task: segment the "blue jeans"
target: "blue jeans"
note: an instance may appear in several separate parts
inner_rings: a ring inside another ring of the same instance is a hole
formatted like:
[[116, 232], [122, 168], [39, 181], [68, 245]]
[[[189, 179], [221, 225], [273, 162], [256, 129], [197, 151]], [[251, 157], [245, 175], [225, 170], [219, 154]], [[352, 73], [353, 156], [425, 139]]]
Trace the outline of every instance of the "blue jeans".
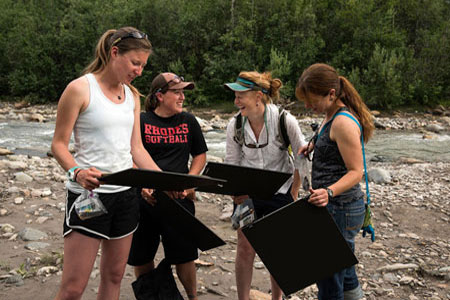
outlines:
[[[329, 202], [327, 208], [353, 252], [355, 248], [354, 238], [360, 230], [364, 220], [365, 210], [364, 198], [348, 203], [335, 203]], [[360, 288], [354, 265], [334, 274], [330, 277], [317, 282], [318, 290], [319, 290], [318, 295], [319, 300], [340, 300], [344, 299], [344, 292]], [[359, 299], [359, 296], [355, 299], [351, 299], [354, 300]]]

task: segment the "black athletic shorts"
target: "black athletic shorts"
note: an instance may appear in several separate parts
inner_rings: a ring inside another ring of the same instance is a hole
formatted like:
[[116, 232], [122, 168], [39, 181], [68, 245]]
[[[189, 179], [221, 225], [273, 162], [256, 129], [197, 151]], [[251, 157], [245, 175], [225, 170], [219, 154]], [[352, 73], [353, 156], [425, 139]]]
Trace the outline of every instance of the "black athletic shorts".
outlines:
[[[287, 192], [284, 194], [279, 193], [272, 196], [272, 199], [268, 200], [253, 198], [252, 201], [254, 206], [256, 217], [255, 219], [259, 219], [272, 212], [294, 201], [290, 192], [291, 188], [289, 188]], [[233, 213], [236, 208], [236, 204], [234, 204]]]
[[78, 217], [73, 204], [79, 195], [67, 190], [66, 208], [63, 229], [63, 235], [65, 236], [74, 230], [87, 236], [102, 239], [119, 239], [127, 236], [132, 233], [137, 229], [139, 218], [139, 207], [135, 188], [116, 193], [99, 193], [99, 198], [107, 210], [106, 214], [83, 220]]
[[[161, 239], [163, 246], [166, 260], [171, 264], [181, 264], [198, 259], [198, 249], [188, 237], [177, 231], [170, 225], [161, 213], [157, 202], [155, 206], [151, 206], [141, 197], [139, 197], [140, 211], [140, 217], [139, 226], [134, 234], [131, 248], [128, 260], [128, 264], [135, 266], [145, 265], [154, 259]], [[195, 206], [192, 200], [186, 198], [175, 200], [195, 216]]]

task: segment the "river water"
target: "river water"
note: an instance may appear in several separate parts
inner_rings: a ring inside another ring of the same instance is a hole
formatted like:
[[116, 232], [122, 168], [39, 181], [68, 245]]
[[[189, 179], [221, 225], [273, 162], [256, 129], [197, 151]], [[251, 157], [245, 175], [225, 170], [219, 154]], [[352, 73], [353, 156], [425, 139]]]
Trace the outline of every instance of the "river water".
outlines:
[[[382, 157], [388, 161], [394, 161], [402, 157], [406, 157], [418, 159], [428, 162], [443, 161], [450, 162], [450, 135], [446, 134], [436, 134], [433, 139], [423, 139], [421, 133], [406, 131], [376, 131], [374, 136], [366, 146], [367, 159], [369, 160], [376, 155]], [[45, 123], [39, 123], [19, 121], [10, 121], [6, 122], [0, 122], [0, 147], [9, 149], [17, 154], [21, 154], [34, 155], [43, 157], [49, 151], [55, 125], [53, 122]], [[205, 137], [209, 148], [208, 154], [223, 158], [225, 153], [225, 132], [217, 130], [205, 133]], [[307, 137], [311, 132], [304, 131]]]

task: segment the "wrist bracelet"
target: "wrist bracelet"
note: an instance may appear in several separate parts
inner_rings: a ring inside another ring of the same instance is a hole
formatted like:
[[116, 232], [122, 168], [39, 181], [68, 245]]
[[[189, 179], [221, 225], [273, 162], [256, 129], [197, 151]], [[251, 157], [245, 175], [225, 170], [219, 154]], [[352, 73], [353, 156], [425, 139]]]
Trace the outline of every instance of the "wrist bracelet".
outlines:
[[74, 182], [77, 182], [77, 178], [78, 174], [84, 169], [78, 168], [79, 169], [75, 170], [74, 175]]

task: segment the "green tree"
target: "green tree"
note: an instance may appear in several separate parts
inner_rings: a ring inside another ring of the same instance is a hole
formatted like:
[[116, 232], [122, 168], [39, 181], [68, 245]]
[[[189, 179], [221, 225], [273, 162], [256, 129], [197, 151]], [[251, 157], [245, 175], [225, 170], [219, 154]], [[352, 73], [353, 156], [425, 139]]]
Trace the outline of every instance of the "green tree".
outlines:
[[363, 96], [365, 99], [367, 104], [387, 109], [396, 106], [403, 104], [402, 92], [402, 84], [401, 67], [404, 62], [404, 57], [400, 54], [392, 50], [390, 51], [383, 48], [376, 44], [372, 56], [369, 61], [367, 70], [363, 71], [366, 83], [365, 92]]

